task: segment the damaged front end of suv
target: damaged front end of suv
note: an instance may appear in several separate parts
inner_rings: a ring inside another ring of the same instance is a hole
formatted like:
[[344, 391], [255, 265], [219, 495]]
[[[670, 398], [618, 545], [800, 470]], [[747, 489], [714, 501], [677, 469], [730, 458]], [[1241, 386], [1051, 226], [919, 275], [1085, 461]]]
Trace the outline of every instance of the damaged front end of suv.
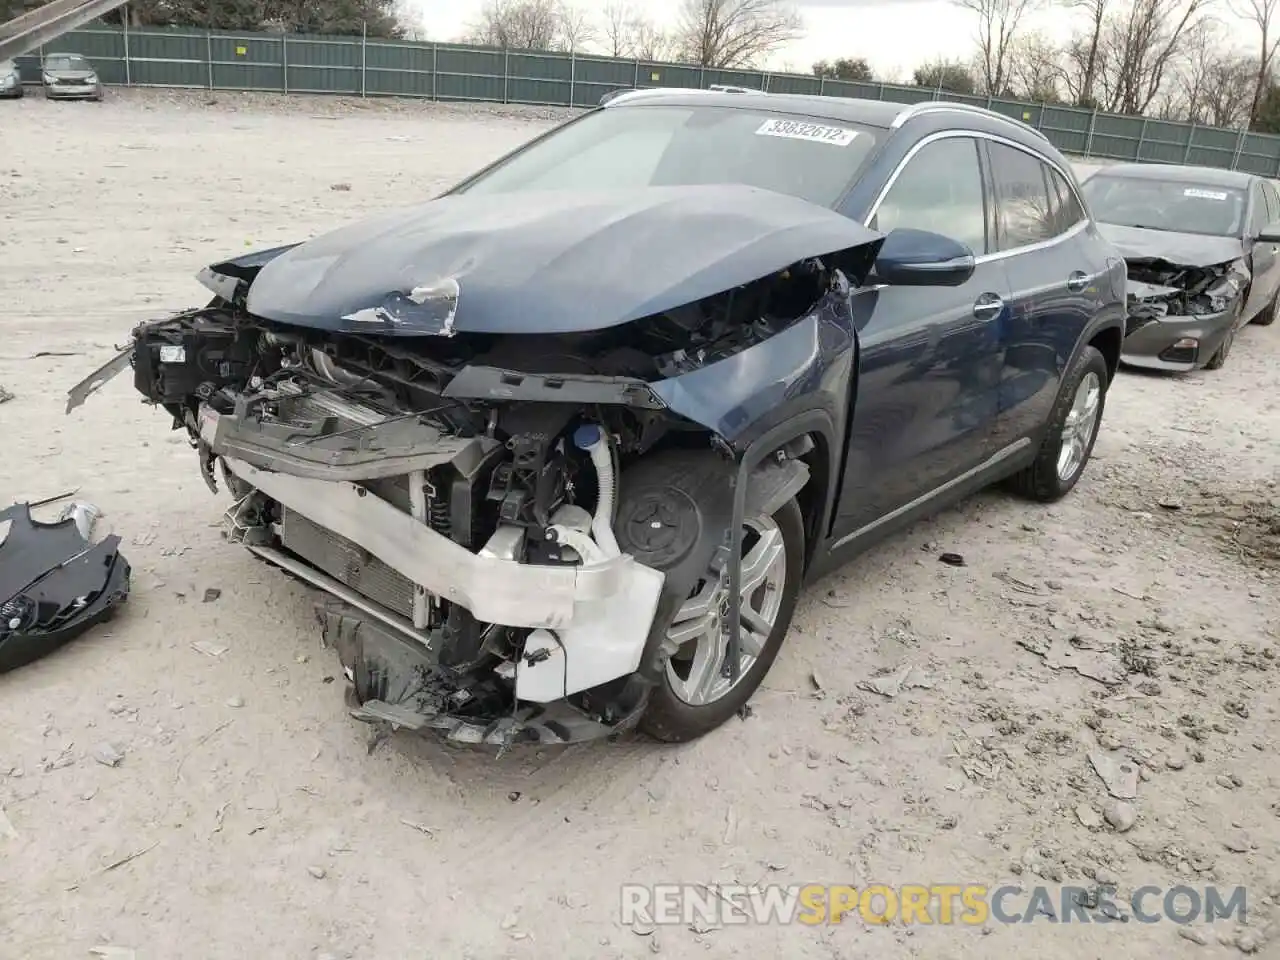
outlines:
[[[801, 200], [743, 186], [702, 187], [491, 197], [449, 196], [302, 243], [216, 264], [199, 275], [216, 296], [207, 306], [138, 325], [128, 348], [71, 392], [68, 411], [118, 372], [131, 367], [136, 389], [188, 433], [206, 483], [231, 491], [227, 535], [262, 558], [327, 593], [319, 617], [353, 687], [355, 716], [472, 743], [569, 742], [612, 734], [635, 725], [668, 661], [680, 655], [673, 617], [726, 615], [725, 640], [732, 653], [742, 641], [743, 518], [771, 512], [835, 467], [824, 437], [842, 437], [856, 350], [853, 291], [871, 269], [882, 237], [842, 216]], [[694, 450], [723, 466], [696, 482], [671, 473]], [[804, 418], [824, 426], [814, 434], [777, 428]]]

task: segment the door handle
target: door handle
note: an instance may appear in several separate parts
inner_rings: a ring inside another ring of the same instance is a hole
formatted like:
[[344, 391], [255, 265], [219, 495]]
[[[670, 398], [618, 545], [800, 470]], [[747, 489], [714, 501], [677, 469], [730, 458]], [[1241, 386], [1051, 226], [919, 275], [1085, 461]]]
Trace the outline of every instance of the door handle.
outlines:
[[991, 293], [983, 293], [973, 305], [973, 315], [980, 320], [987, 321], [995, 318], [1004, 310], [1004, 301], [998, 295]]
[[1087, 287], [1090, 281], [1090, 277], [1086, 274], [1080, 271], [1076, 271], [1071, 273], [1067, 281], [1067, 289], [1072, 292], [1081, 292]]

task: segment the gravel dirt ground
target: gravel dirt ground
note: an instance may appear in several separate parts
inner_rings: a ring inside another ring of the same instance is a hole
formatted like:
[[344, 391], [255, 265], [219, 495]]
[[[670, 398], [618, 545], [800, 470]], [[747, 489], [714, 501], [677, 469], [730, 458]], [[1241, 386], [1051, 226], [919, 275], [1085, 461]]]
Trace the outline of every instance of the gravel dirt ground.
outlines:
[[[696, 744], [672, 749], [644, 741], [492, 756], [399, 737], [373, 746], [367, 728], [346, 716], [336, 658], [319, 647], [309, 591], [220, 539], [219, 519], [229, 500], [204, 488], [192, 452], [122, 376], [70, 418], [63, 415], [64, 390], [106, 359], [137, 319], [204, 301], [194, 271], [227, 254], [295, 239], [434, 192], [557, 120], [561, 111], [112, 90], [106, 104], [50, 104], [37, 97], [0, 106], [0, 382], [14, 397], [0, 404], [0, 504], [71, 490], [101, 506], [134, 568], [133, 597], [117, 618], [55, 655], [0, 679], [0, 955], [27, 960], [98, 956], [150, 958], [685, 957], [903, 958], [1280, 956], [1280, 733], [1280, 329], [1248, 328], [1223, 371], [1175, 378], [1122, 373], [1111, 392], [1094, 461], [1071, 498], [1045, 509], [992, 492], [920, 525], [806, 592], [780, 659], [745, 716]], [[986, 923], [980, 926], [871, 925], [855, 914], [839, 925], [625, 927], [618, 921], [620, 883], [733, 883], [1118, 885], [1120, 898], [1142, 886], [1247, 886], [1248, 923]], [[1089, 756], [1137, 768], [1136, 799], [1117, 803]], [[124, 755], [115, 767], [94, 758], [103, 743]], [[965, 567], [940, 564], [940, 552], [962, 553]], [[195, 650], [195, 640], [226, 647], [217, 657]]]

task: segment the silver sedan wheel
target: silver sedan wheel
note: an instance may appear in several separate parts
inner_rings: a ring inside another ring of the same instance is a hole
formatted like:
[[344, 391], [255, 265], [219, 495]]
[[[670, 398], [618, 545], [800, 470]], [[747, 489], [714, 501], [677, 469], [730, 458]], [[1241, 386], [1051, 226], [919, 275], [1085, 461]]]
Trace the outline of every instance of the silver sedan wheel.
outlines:
[[1099, 376], [1095, 372], [1089, 371], [1079, 385], [1062, 429], [1060, 451], [1057, 465], [1059, 479], [1064, 482], [1070, 481], [1081, 469], [1097, 428], [1101, 403], [1102, 387]]
[[787, 567], [786, 548], [781, 528], [770, 516], [748, 520], [744, 529], [741, 587], [739, 671], [737, 681], [729, 681], [727, 665], [729, 589], [727, 571], [712, 574], [677, 613], [666, 637], [678, 649], [665, 666], [669, 683], [677, 698], [692, 706], [705, 706], [722, 698], [742, 680], [760, 656], [776, 622], [782, 603]]

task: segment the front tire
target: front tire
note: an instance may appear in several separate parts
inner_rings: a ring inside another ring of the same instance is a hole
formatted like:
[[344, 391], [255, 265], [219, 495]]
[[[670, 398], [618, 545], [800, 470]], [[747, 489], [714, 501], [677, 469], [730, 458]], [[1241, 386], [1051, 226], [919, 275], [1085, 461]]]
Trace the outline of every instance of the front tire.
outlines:
[[1260, 326], [1269, 326], [1273, 324], [1276, 318], [1277, 309], [1280, 304], [1280, 292], [1256, 317], [1251, 320], [1252, 324]]
[[724, 674], [727, 641], [720, 630], [727, 607], [727, 573], [722, 579], [717, 570], [709, 570], [689, 599], [673, 614], [668, 614], [667, 637], [681, 645], [663, 669], [640, 725], [644, 733], [664, 742], [687, 742], [707, 734], [738, 713], [760, 685], [775, 660], [790, 626], [803, 578], [805, 536], [802, 514], [794, 498], [770, 517], [747, 518], [744, 531], [740, 636], [741, 667], [737, 682], [732, 684]]
[[1084, 347], [1064, 379], [1063, 387], [1050, 417], [1047, 430], [1035, 462], [1009, 479], [1009, 486], [1018, 495], [1043, 503], [1055, 502], [1066, 496], [1075, 486], [1087, 465], [1100, 428], [1110, 377], [1106, 360], [1097, 348], [1090, 345]]

